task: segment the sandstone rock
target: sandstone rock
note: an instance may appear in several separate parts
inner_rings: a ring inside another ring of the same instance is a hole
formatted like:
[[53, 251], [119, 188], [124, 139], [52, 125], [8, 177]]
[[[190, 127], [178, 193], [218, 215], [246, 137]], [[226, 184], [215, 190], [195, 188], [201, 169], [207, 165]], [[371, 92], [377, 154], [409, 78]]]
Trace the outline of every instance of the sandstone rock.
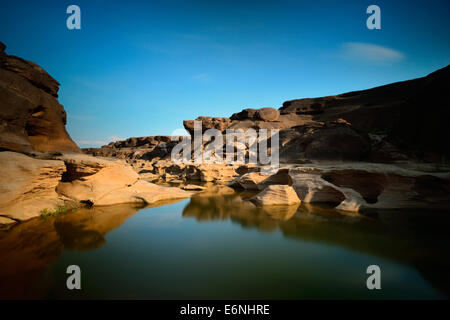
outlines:
[[234, 166], [223, 164], [202, 164], [197, 167], [200, 174], [201, 181], [208, 182], [228, 182], [234, 179], [238, 175], [235, 170]]
[[160, 186], [145, 181], [139, 180], [131, 186], [124, 188], [113, 190], [100, 198], [95, 200], [94, 204], [97, 206], [111, 205], [123, 203], [135, 203], [152, 204], [156, 202], [166, 200], [188, 198], [190, 193], [175, 187], [168, 187]]
[[[450, 116], [450, 109], [446, 107], [447, 103], [447, 97], [445, 93], [450, 89], [450, 66], [447, 66], [424, 77], [390, 84], [366, 90], [345, 93], [335, 96], [324, 97], [317, 99], [303, 99], [296, 102], [309, 108], [320, 102], [323, 112], [313, 115], [315, 121], [322, 122], [343, 118], [350, 123], [356, 130], [367, 133], [382, 132], [386, 134], [387, 141], [392, 143], [403, 152], [411, 152], [420, 159], [428, 159], [432, 154], [449, 157], [450, 153], [446, 136], [448, 132], [447, 120]], [[280, 108], [281, 113], [294, 111], [294, 106], [290, 104]]]
[[263, 175], [257, 172], [251, 172], [246, 174], [245, 174], [237, 178], [230, 183], [229, 186], [235, 188], [241, 188], [245, 190], [258, 190], [262, 187], [258, 187], [259, 184], [268, 178], [268, 176], [267, 175]]
[[386, 209], [419, 208], [446, 210], [450, 209], [450, 173], [425, 173], [386, 164], [358, 163], [340, 163], [342, 164], [327, 165], [323, 164], [319, 165], [291, 168], [289, 174], [293, 180], [293, 186], [302, 201], [309, 203], [325, 202], [331, 204], [340, 210], [360, 211], [367, 209]]
[[254, 109], [248, 108], [241, 111], [242, 112], [234, 113], [230, 118], [230, 120], [239, 120], [256, 119], [257, 109]]
[[269, 175], [265, 175], [261, 173], [257, 172], [250, 172], [243, 175], [234, 179], [233, 181], [229, 183], [229, 186], [237, 189], [252, 190], [262, 190], [268, 186], [276, 184], [281, 185], [292, 185], [292, 179], [289, 174], [289, 170], [281, 168], [275, 174]]
[[66, 119], [66, 113], [63, 106], [59, 104], [56, 98], [59, 84], [42, 69], [34, 63], [2, 53], [0, 57], [0, 149], [28, 153], [35, 151], [65, 151], [80, 152], [79, 148], [72, 140], [65, 129]]
[[266, 121], [277, 121], [279, 118], [280, 113], [277, 109], [273, 108], [262, 108], [257, 110], [257, 117], [259, 120]]
[[284, 130], [280, 132], [280, 140], [281, 144], [280, 151], [280, 158], [285, 162], [291, 163], [304, 159], [329, 160], [347, 160], [358, 161], [366, 159], [370, 153], [370, 140], [367, 135], [359, 133], [348, 124], [338, 121], [334, 121], [323, 124], [306, 125]]
[[[196, 121], [201, 121], [202, 125], [202, 132], [203, 132], [209, 129], [216, 129], [220, 131], [224, 131], [226, 129], [231, 125], [231, 121], [229, 118], [211, 117], [210, 117], [201, 116], [196, 119]], [[185, 120], [183, 123], [185, 129], [190, 133], [191, 137], [194, 133], [194, 120]]]
[[255, 203], [262, 206], [281, 205], [292, 205], [297, 204], [301, 202], [295, 190], [291, 186], [283, 185], [270, 185], [257, 195], [251, 199]]
[[68, 198], [79, 202], [97, 206], [109, 205], [125, 203], [136, 203], [151, 204], [157, 201], [187, 197], [189, 193], [178, 188], [161, 187], [140, 179], [142, 178], [135, 171], [131, 166], [121, 161], [114, 161], [103, 159], [81, 154], [65, 154], [56, 157], [62, 160], [70, 170], [63, 175], [63, 179], [58, 185], [56, 189], [59, 194]]
[[0, 216], [11, 218], [15, 220], [26, 220], [40, 215], [42, 210], [46, 209], [52, 211], [57, 207], [64, 204], [55, 191], [55, 189], [61, 179], [62, 175], [65, 170], [64, 162], [52, 160], [40, 160], [18, 153], [5, 151], [0, 153], [0, 179], [1, 183], [0, 192]]
[[339, 205], [345, 198], [345, 196], [339, 188], [321, 178], [321, 176], [317, 174], [308, 174], [301, 171], [299, 173], [295, 169], [291, 169], [290, 174], [293, 180], [293, 187], [302, 201], [306, 203], [326, 203], [331, 204], [335, 206]]
[[138, 173], [139, 175], [139, 179], [149, 181], [151, 182], [159, 180], [160, 176], [156, 174], [149, 172], [142, 172], [142, 171]]
[[97, 173], [68, 182], [61, 182], [57, 187], [57, 191], [58, 193], [76, 201], [88, 203], [95, 205], [102, 198], [114, 191], [126, 189], [136, 183], [139, 178], [138, 174], [130, 167], [122, 164], [112, 164], [99, 170]]

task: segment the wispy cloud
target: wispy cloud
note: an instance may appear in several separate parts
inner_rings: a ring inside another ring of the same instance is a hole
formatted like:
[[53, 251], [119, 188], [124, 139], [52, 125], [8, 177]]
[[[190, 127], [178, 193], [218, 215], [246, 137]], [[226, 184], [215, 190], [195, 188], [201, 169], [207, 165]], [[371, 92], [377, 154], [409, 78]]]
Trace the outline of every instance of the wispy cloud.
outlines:
[[381, 63], [392, 63], [401, 61], [405, 58], [404, 54], [394, 49], [373, 44], [368, 43], [354, 42], [348, 42], [343, 44], [339, 55], [341, 58], [353, 60], [370, 62]]
[[76, 141], [78, 145], [83, 146], [99, 146], [106, 145], [111, 142], [119, 141], [120, 140], [124, 140], [124, 139], [118, 136], [112, 136], [104, 140], [78, 140]]

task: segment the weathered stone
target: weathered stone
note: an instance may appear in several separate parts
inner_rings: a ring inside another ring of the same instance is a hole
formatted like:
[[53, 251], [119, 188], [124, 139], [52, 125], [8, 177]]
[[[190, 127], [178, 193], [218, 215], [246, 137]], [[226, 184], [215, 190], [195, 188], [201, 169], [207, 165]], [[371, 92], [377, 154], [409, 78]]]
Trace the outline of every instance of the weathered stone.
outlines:
[[264, 206], [279, 205], [292, 205], [297, 204], [301, 202], [295, 190], [291, 186], [283, 185], [270, 185], [261, 192], [251, 199], [254, 202], [258, 205]]
[[124, 203], [135, 203], [152, 204], [161, 201], [166, 200], [188, 198], [190, 193], [175, 187], [170, 187], [160, 186], [141, 180], [139, 180], [131, 186], [124, 188], [113, 190], [95, 201], [94, 204], [98, 206], [110, 205]]
[[94, 205], [103, 197], [115, 190], [122, 190], [133, 185], [138, 180], [139, 176], [131, 167], [119, 164], [114, 164], [100, 169], [97, 173], [68, 182], [62, 182], [58, 184], [57, 191], [58, 193], [76, 201], [89, 203]]
[[262, 108], [257, 110], [257, 115], [256, 115], [259, 120], [266, 121], [277, 121], [279, 118], [280, 113], [277, 109], [273, 108]]
[[234, 113], [230, 118], [230, 120], [245, 120], [250, 119], [254, 120], [256, 119], [257, 109], [254, 109], [248, 108], [241, 111], [242, 112]]
[[341, 163], [343, 164], [306, 166], [290, 169], [289, 174], [293, 180], [293, 186], [302, 201], [308, 203], [314, 203], [325, 202], [331, 204], [340, 210], [360, 211], [366, 209], [384, 209], [421, 208], [445, 210], [450, 209], [450, 173], [426, 173], [384, 164], [358, 163]]
[[65, 129], [66, 119], [66, 113], [63, 106], [59, 104], [56, 98], [59, 84], [42, 69], [34, 63], [12, 56], [6, 55], [3, 51], [0, 58], [0, 149], [28, 153], [35, 151], [63, 151], [80, 152], [79, 148], [72, 140]]
[[65, 169], [64, 162], [52, 160], [38, 160], [22, 154], [7, 151], [5, 152], [0, 152], [0, 216], [4, 216], [17, 220], [26, 220], [41, 215], [41, 211], [46, 210], [52, 211], [57, 207], [64, 204], [55, 191]]

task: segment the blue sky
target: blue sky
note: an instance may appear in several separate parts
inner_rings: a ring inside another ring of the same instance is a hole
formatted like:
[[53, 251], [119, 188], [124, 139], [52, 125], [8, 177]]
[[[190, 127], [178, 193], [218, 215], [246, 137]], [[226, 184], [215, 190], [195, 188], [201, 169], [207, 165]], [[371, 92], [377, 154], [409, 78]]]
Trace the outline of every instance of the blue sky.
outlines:
[[[450, 5], [449, 1], [282, 1], [96, 1], [0, 1], [0, 40], [7, 45], [7, 52], [38, 63], [61, 83], [59, 100], [68, 112], [68, 130], [74, 140], [82, 147], [101, 145], [115, 139], [136, 136], [167, 135], [181, 128], [183, 119], [193, 119], [200, 115], [228, 116], [246, 107], [280, 107], [285, 100], [336, 94], [423, 76], [450, 63]], [[81, 9], [81, 30], [67, 30], [66, 25], [66, 7], [76, 3]], [[369, 30], [366, 26], [366, 7], [376, 3], [381, 9], [381, 30]]]

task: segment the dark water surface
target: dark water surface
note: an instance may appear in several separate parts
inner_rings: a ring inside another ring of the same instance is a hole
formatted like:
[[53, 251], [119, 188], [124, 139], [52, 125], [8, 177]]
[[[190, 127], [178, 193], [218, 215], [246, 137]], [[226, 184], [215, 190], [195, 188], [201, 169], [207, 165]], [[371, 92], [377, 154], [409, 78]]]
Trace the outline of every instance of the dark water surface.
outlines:
[[[83, 209], [54, 218], [38, 218], [16, 226], [10, 230], [0, 232], [0, 298], [40, 298], [201, 299], [205, 298], [214, 299], [266, 299], [365, 298], [374, 299], [405, 298], [448, 298], [450, 293], [449, 257], [450, 229], [448, 213], [387, 211], [375, 213], [369, 217], [343, 215], [330, 209], [307, 206], [285, 208], [257, 209], [244, 200], [246, 195], [225, 195], [214, 191], [197, 195], [190, 199], [142, 209], [130, 206], [118, 206], [90, 209]], [[82, 273], [82, 291], [71, 291], [66, 288], [66, 268], [73, 264], [80, 266]], [[366, 285], [366, 267], [373, 264], [381, 267], [381, 290], [367, 290]]]

